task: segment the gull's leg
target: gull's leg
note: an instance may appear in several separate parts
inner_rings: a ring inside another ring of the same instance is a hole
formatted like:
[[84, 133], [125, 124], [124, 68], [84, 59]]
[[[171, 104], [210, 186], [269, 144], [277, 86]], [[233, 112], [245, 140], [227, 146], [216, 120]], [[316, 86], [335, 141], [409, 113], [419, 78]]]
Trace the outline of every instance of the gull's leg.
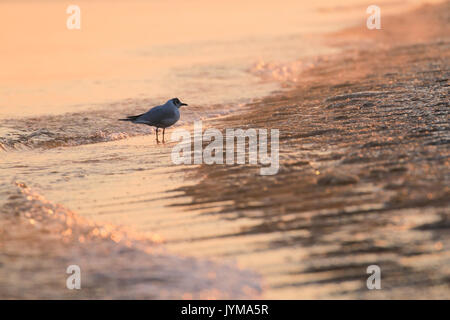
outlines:
[[158, 129], [160, 128], [156, 127], [156, 139], [157, 143], [159, 143], [158, 134]]
[[164, 137], [165, 133], [165, 128], [163, 128], [163, 144], [165, 141], [165, 135]]

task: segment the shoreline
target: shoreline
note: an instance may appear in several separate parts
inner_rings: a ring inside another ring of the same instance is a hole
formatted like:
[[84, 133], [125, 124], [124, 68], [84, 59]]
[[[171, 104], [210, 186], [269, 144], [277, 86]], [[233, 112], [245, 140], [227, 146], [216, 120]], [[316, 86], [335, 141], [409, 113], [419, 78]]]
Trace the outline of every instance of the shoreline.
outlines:
[[[450, 258], [448, 228], [450, 196], [449, 157], [448, 90], [450, 57], [449, 24], [450, 2], [434, 6], [426, 5], [404, 16], [383, 19], [383, 24], [390, 32], [362, 30], [365, 26], [339, 32], [345, 41], [366, 36], [368, 41], [360, 48], [349, 50], [303, 73], [297, 88], [260, 100], [247, 114], [233, 115], [212, 124], [215, 128], [280, 128], [280, 172], [275, 176], [259, 176], [255, 168], [248, 166], [202, 165], [194, 175], [203, 177], [200, 183], [181, 190], [194, 199], [190, 206], [209, 205], [222, 201], [229, 201], [215, 215], [220, 220], [253, 220], [253, 225], [215, 238], [231, 244], [252, 236], [259, 239], [238, 255], [253, 256], [255, 261], [245, 261], [244, 266], [259, 271], [269, 281], [265, 298], [321, 298], [392, 298], [397, 299], [450, 298], [447, 264]], [[380, 264], [386, 290], [369, 290], [365, 289], [366, 267], [373, 264]], [[417, 41], [408, 36], [402, 41], [407, 23], [414, 24], [414, 30], [422, 29]], [[284, 267], [276, 268], [285, 276], [275, 276], [265, 269], [272, 270], [267, 262], [274, 254], [278, 258], [271, 258]], [[214, 237], [194, 237], [193, 241], [214, 243]], [[258, 250], [272, 252], [257, 254]]]

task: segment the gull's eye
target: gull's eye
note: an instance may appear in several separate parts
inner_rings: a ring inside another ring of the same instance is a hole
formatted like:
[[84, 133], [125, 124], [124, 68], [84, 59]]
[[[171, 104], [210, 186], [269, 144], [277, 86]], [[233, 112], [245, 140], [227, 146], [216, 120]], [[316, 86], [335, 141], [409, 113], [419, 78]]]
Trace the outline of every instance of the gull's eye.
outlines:
[[181, 101], [177, 98], [176, 98], [173, 100], [175, 104], [179, 104], [180, 102]]

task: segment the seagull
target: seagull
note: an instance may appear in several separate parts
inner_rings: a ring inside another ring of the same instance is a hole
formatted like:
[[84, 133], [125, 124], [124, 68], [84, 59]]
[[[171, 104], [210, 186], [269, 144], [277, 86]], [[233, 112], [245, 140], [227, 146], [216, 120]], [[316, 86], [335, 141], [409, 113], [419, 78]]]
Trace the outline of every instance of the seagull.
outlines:
[[129, 116], [125, 119], [118, 119], [121, 121], [130, 121], [136, 124], [144, 124], [156, 127], [156, 141], [159, 142], [158, 137], [158, 132], [159, 128], [163, 128], [163, 143], [164, 141], [165, 128], [169, 127], [176, 123], [179, 120], [180, 116], [179, 108], [182, 106], [187, 106], [187, 104], [181, 102], [177, 97], [172, 99], [168, 100], [165, 104], [153, 107], [148, 112], [138, 115], [133, 116]]

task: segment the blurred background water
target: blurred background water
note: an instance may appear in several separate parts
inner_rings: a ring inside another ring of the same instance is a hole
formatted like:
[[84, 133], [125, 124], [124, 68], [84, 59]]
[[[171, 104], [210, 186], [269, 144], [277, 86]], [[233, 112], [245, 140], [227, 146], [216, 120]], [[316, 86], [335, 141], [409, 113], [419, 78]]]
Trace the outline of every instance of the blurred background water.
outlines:
[[[18, 117], [79, 111], [128, 98], [143, 98], [162, 103], [171, 97], [177, 96], [195, 105], [237, 103], [243, 103], [277, 88], [277, 83], [262, 81], [259, 76], [263, 74], [266, 80], [284, 80], [292, 67], [295, 71], [308, 63], [307, 57], [334, 51], [322, 44], [319, 35], [358, 23], [365, 23], [366, 9], [372, 2], [364, 0], [339, 1], [335, 0], [311, 1], [286, 0], [276, 1], [237, 0], [223, 1], [189, 0], [148, 1], [140, 0], [123, 1], [81, 0], [73, 2], [81, 8], [81, 30], [68, 30], [66, 26], [68, 2], [52, 1], [2, 0], [0, 4], [0, 37], [2, 44], [0, 55], [0, 117]], [[400, 10], [407, 10], [423, 1], [417, 0], [379, 1], [383, 15]]]

